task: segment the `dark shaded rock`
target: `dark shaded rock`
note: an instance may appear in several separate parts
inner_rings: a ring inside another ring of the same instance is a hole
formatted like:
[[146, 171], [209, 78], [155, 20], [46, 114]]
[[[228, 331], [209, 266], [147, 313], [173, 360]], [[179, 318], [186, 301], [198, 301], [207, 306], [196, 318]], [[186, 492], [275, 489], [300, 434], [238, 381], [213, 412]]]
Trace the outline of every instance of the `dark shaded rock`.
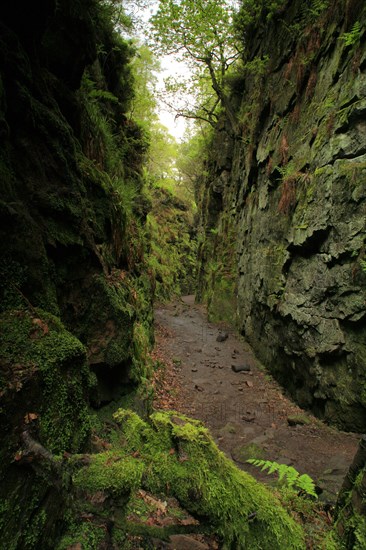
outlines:
[[256, 418], [256, 416], [254, 415], [247, 414], [240, 417], [246, 422], [253, 422]]
[[217, 342], [223, 342], [227, 340], [229, 335], [227, 332], [220, 332], [216, 339]]
[[366, 490], [366, 437], [364, 434], [360, 441], [358, 449], [350, 466], [338, 496], [335, 514], [336, 519], [335, 528], [338, 534], [344, 543], [346, 548], [350, 549], [354, 547], [353, 541], [361, 541], [361, 546], [365, 547], [366, 536], [364, 519], [366, 512], [365, 496]]
[[[89, 444], [91, 403], [95, 408], [125, 393], [145, 375], [145, 354], [151, 340], [152, 308], [152, 284], [142, 257], [144, 245], [139, 231], [147, 209], [137, 208], [142, 185], [140, 174], [143, 144], [139, 127], [125, 116], [127, 99], [132, 93], [129, 63], [132, 53], [129, 43], [115, 33], [107, 11], [100, 1], [79, 2], [40, 0], [31, 5], [19, 0], [0, 9], [0, 371], [1, 410], [0, 415], [0, 539], [3, 548], [55, 548], [73, 513], [67, 477], [55, 479], [49, 452], [65, 458], [74, 453], [82, 453]], [[136, 210], [127, 211], [126, 200], [120, 195], [127, 180], [136, 195]], [[91, 99], [92, 90], [113, 98], [112, 102], [98, 98]], [[24, 428], [25, 416], [35, 418], [29, 425], [29, 438]], [[121, 176], [119, 189], [112, 179], [117, 173]], [[124, 153], [113, 154], [123, 146]]]

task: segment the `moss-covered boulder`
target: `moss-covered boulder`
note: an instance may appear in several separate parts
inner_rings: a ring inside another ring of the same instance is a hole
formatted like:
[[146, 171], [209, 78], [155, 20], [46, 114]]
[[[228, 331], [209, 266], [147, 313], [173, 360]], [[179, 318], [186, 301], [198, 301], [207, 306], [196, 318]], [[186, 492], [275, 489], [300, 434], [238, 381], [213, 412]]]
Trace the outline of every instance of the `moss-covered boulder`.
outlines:
[[[76, 470], [73, 475], [74, 486], [86, 495], [89, 502], [111, 502], [113, 508], [134, 490], [141, 487], [157, 495], [166, 495], [175, 497], [185, 509], [199, 519], [202, 528], [218, 534], [226, 548], [249, 549], [272, 548], [277, 550], [304, 548], [303, 531], [286, 512], [272, 493], [249, 475], [239, 469], [219, 451], [208, 432], [200, 423], [173, 412], [154, 412], [147, 423], [133, 412], [120, 409], [115, 413], [114, 418], [120, 427], [114, 435], [114, 441], [119, 443], [104, 453], [88, 456], [85, 464], [78, 457], [74, 458]], [[109, 532], [119, 532], [122, 528], [128, 533], [133, 527], [115, 513]], [[147, 524], [145, 534], [157, 535], [156, 529], [152, 531]], [[81, 542], [80, 535], [71, 539], [74, 544]]]

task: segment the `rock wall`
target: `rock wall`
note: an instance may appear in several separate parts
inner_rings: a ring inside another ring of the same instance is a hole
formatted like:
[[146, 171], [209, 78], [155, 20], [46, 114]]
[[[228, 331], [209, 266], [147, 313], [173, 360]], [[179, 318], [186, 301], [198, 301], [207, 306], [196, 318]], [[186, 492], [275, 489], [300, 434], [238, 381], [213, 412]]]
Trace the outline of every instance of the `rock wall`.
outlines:
[[[258, 357], [300, 404], [328, 421], [350, 430], [364, 430], [366, 426], [366, 274], [365, 270], [366, 214], [366, 76], [365, 29], [366, 15], [363, 2], [355, 1], [313, 2], [306, 6], [297, 0], [287, 2], [268, 18], [264, 12], [257, 23], [242, 27], [247, 51], [243, 72], [233, 84], [233, 100], [240, 103], [237, 113], [239, 130], [233, 139], [232, 149], [227, 149], [226, 164], [213, 158], [205, 188], [206, 205], [219, 193], [221, 205], [214, 222], [218, 232], [218, 258], [228, 246], [225, 224], [234, 227], [236, 236], [238, 320], [241, 332], [253, 346]], [[216, 147], [223, 141], [223, 132], [217, 132]], [[219, 176], [225, 180], [221, 190], [216, 189]], [[207, 289], [207, 278], [201, 276], [200, 286]]]
[[60, 456], [89, 450], [93, 421], [90, 405], [98, 407], [120, 397], [147, 376], [146, 356], [152, 336], [152, 285], [144, 259], [143, 227], [149, 206], [142, 192], [141, 164], [146, 143], [138, 127], [126, 117], [132, 86], [129, 64], [132, 49], [113, 29], [109, 4], [96, 1], [47, 0], [33, 4], [18, 0], [3, 3], [0, 9], [0, 395], [0, 530], [2, 545], [7, 548], [55, 548], [58, 537], [71, 517], [69, 485], [62, 482], [59, 468], [49, 469], [50, 452]]

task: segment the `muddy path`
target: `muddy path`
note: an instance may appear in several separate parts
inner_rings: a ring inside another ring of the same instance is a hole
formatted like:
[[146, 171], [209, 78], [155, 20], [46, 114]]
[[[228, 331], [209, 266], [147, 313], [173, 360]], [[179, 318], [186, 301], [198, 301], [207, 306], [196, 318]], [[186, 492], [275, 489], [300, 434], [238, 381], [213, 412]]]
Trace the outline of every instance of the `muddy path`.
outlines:
[[[202, 421], [209, 427], [218, 446], [240, 467], [264, 482], [271, 482], [270, 478], [246, 462], [249, 457], [262, 458], [293, 466], [301, 473], [308, 473], [323, 491], [321, 498], [327, 502], [334, 503], [344, 477], [352, 460], [358, 444], [359, 435], [341, 432], [329, 427], [303, 411], [284, 395], [280, 387], [265, 371], [255, 358], [250, 346], [233, 332], [222, 326], [209, 323], [203, 306], [195, 305], [193, 296], [188, 296], [174, 304], [157, 307], [155, 312], [158, 355], [167, 364], [163, 377], [157, 383], [157, 400], [155, 404], [158, 408], [172, 408]], [[220, 333], [223, 341], [216, 341]], [[237, 372], [238, 367], [246, 370]]]

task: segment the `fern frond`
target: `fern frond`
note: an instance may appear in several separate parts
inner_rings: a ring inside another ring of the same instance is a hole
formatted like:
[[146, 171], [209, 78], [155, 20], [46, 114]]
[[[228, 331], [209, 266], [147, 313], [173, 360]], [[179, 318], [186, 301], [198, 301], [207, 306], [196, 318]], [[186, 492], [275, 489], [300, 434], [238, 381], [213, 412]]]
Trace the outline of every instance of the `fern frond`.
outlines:
[[267, 474], [278, 473], [278, 481], [284, 483], [286, 487], [293, 489], [296, 487], [308, 495], [317, 498], [315, 487], [315, 483], [309, 475], [305, 474], [300, 475], [298, 471], [291, 466], [288, 466], [284, 464], [280, 464], [274, 461], [271, 461], [259, 459], [248, 459], [247, 462], [259, 468], [263, 471], [268, 470]]
[[306, 474], [302, 474], [297, 480], [296, 485], [302, 490], [306, 493], [316, 498], [317, 498], [317, 495], [314, 482], [310, 476]]
[[362, 29], [360, 21], [356, 21], [353, 26], [350, 32], [346, 33], [344, 33], [340, 37], [340, 39], [344, 41], [346, 46], [354, 46], [358, 43], [360, 39], [362, 34]]

